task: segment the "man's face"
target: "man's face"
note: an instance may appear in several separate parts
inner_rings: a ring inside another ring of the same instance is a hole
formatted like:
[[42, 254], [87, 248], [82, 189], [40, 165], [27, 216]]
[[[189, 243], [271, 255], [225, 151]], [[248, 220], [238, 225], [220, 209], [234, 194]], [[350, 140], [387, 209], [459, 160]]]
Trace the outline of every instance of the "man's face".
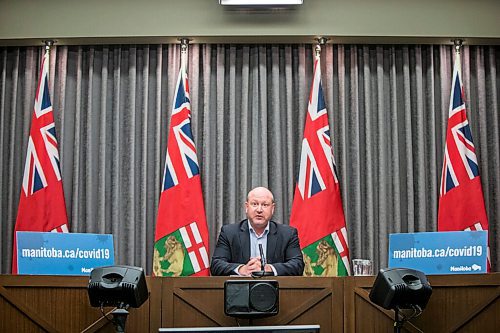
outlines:
[[266, 227], [274, 212], [275, 205], [273, 201], [273, 197], [271, 192], [264, 188], [258, 188], [251, 191], [248, 196], [246, 203], [245, 201], [246, 213], [247, 217], [251, 224], [254, 229], [259, 232], [263, 231]]

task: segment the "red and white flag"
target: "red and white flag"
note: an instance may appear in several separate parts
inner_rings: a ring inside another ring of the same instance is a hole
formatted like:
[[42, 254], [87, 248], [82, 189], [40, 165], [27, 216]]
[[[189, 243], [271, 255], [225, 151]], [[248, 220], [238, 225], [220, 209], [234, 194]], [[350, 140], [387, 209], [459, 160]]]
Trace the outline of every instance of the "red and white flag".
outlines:
[[157, 219], [154, 249], [153, 266], [153, 275], [158, 276], [209, 276], [209, 254], [208, 230], [202, 193], [200, 174], [195, 144], [191, 130], [191, 120], [188, 82], [183, 62], [179, 74], [176, 88], [169, 132], [164, 175]]
[[14, 238], [12, 262], [12, 274], [18, 274], [17, 259], [16, 232], [21, 231], [60, 232], [68, 232], [68, 222], [61, 177], [60, 164], [55, 128], [52, 104], [50, 98], [48, 80], [49, 51], [46, 50], [41, 66], [41, 71], [36, 94], [27, 149], [22, 186], [14, 234]]
[[293, 201], [290, 224], [298, 229], [300, 243], [304, 256], [305, 266], [304, 275], [311, 276], [345, 276], [350, 274], [349, 255], [346, 226], [340, 190], [334, 158], [328, 117], [322, 89], [321, 79], [320, 59], [317, 55], [314, 66], [314, 76], [308, 104], [304, 134], [302, 142], [300, 168]]
[[[438, 231], [484, 230], [488, 230], [488, 221], [485, 207], [478, 162], [470, 128], [466, 115], [466, 110], [464, 94], [461, 78], [460, 54], [456, 54], [449, 110], [449, 115], [446, 133], [446, 140], [444, 152], [444, 158], [441, 178], [438, 217]], [[490, 256], [488, 247], [488, 272], [490, 264]]]

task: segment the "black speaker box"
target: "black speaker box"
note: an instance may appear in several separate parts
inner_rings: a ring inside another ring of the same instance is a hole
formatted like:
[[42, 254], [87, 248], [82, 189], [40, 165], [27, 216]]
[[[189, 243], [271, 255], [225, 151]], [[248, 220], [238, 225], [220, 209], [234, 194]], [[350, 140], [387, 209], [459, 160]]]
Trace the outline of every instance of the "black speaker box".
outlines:
[[425, 274], [417, 270], [405, 268], [388, 268], [386, 269], [381, 269], [378, 274], [369, 295], [370, 300], [374, 303], [386, 309], [393, 309], [397, 308], [404, 309], [411, 309], [415, 306], [419, 306], [422, 311], [425, 308], [432, 293], [432, 288], [429, 283]]
[[88, 294], [91, 306], [95, 307], [106, 306], [115, 306], [120, 308], [129, 306], [134, 308], [138, 308], [148, 299], [149, 295], [144, 272], [141, 267], [125, 266], [116, 265], [118, 266], [95, 267], [91, 272], [88, 288]]
[[224, 285], [224, 311], [226, 315], [235, 317], [250, 318], [256, 318], [277, 315], [279, 311], [279, 286], [278, 281], [272, 280], [227, 280]]

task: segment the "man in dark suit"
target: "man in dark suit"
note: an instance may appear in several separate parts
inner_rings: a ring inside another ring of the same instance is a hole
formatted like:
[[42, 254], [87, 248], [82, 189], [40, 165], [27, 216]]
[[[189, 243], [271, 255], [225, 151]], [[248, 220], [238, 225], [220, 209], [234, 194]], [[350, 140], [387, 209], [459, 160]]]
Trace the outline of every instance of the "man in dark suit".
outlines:
[[235, 275], [248, 276], [255, 272], [261, 271], [261, 259], [259, 251], [259, 245], [263, 248], [267, 262], [264, 267], [265, 271], [272, 275], [302, 275], [304, 268], [303, 256], [300, 248], [297, 230], [287, 225], [279, 224], [270, 220], [274, 212], [275, 206], [273, 195], [267, 188], [257, 187], [249, 192], [245, 203], [246, 219], [239, 223], [226, 225], [222, 227], [212, 259], [211, 270], [211, 275]]

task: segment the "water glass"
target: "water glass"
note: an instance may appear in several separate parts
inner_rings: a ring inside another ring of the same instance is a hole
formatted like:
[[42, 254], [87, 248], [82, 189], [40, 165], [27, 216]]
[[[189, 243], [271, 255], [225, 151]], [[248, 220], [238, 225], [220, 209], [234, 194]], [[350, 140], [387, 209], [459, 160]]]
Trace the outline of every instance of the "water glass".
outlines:
[[354, 276], [368, 276], [373, 275], [373, 265], [372, 260], [366, 259], [354, 259], [352, 260], [353, 266], [353, 270]]

